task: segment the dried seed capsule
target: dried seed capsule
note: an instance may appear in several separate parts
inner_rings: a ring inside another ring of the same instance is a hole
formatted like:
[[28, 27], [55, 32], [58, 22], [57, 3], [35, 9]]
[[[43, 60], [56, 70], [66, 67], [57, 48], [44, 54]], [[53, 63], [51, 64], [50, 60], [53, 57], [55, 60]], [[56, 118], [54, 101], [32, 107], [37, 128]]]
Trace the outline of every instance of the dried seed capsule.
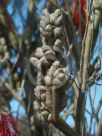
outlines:
[[32, 58], [31, 56], [30, 61], [35, 67], [40, 68], [41, 64], [41, 63], [37, 58], [33, 57]]
[[48, 51], [46, 51], [45, 54], [47, 60], [50, 60], [55, 61], [56, 60], [55, 53], [54, 51], [50, 50]]
[[53, 24], [54, 24], [54, 22], [56, 18], [55, 13], [51, 13], [53, 14], [50, 14], [50, 23]]
[[45, 54], [46, 51], [51, 50], [51, 46], [50, 48], [48, 45], [44, 45], [43, 44], [42, 49]]
[[35, 57], [40, 58], [44, 56], [44, 54], [42, 50], [42, 48], [38, 47], [40, 48], [37, 48], [35, 53]]
[[45, 36], [45, 32], [41, 27], [39, 28], [41, 35]]
[[45, 16], [41, 16], [41, 20], [43, 20], [44, 21], [46, 25], [50, 23], [50, 19], [49, 15]]
[[47, 108], [45, 104], [42, 102], [41, 101], [41, 105], [42, 109], [46, 109]]
[[6, 43], [5, 39], [1, 37], [0, 40], [0, 44], [4, 45]]
[[51, 77], [47, 76], [45, 76], [45, 82], [47, 86], [51, 86], [52, 80], [51, 82]]
[[63, 40], [58, 39], [57, 38], [54, 44], [54, 45], [59, 47], [60, 45], [62, 47], [63, 42], [61, 41]]
[[39, 110], [40, 109], [40, 105], [39, 102], [35, 101], [33, 102], [33, 106], [35, 110]]
[[63, 49], [61, 47], [53, 46], [53, 50], [58, 53], [61, 54], [63, 54]]
[[52, 114], [49, 114], [47, 120], [49, 122], [50, 122], [54, 119], [53, 118]]
[[63, 85], [64, 87], [64, 85], [68, 80], [66, 78], [61, 81], [57, 79], [54, 79], [52, 83], [56, 90], [57, 89], [58, 89], [62, 87]]
[[53, 86], [59, 85], [61, 82], [59, 79], [54, 79], [52, 82]]
[[46, 99], [46, 94], [44, 93], [40, 95], [42, 96], [41, 97], [42, 101], [45, 101]]
[[40, 114], [42, 114], [44, 120], [47, 121], [49, 115], [48, 111], [44, 111]]
[[63, 32], [63, 28], [61, 27], [55, 27], [54, 32], [55, 38], [57, 38], [61, 36]]
[[59, 16], [54, 22], [55, 25], [58, 26], [63, 24], [63, 17], [61, 16]]
[[40, 23], [40, 27], [44, 30], [45, 30], [47, 23], [46, 25], [44, 20], [41, 20]]
[[55, 77], [60, 73], [64, 73], [63, 70], [63, 68], [60, 68], [56, 70], [53, 74], [54, 78]]
[[55, 51], [59, 53], [60, 54], [64, 53], [63, 52], [62, 46], [63, 42], [59, 39], [57, 39], [54, 44], [53, 49]]
[[63, 80], [65, 76], [63, 73], [59, 73], [58, 76], [57, 74], [55, 78], [61, 80]]
[[45, 29], [47, 32], [53, 33], [53, 30], [52, 25], [48, 24]]
[[49, 63], [44, 55], [40, 60], [41, 64], [44, 65], [48, 65]]
[[55, 15], [56, 17], [61, 16], [61, 10], [60, 9], [56, 9], [55, 11]]

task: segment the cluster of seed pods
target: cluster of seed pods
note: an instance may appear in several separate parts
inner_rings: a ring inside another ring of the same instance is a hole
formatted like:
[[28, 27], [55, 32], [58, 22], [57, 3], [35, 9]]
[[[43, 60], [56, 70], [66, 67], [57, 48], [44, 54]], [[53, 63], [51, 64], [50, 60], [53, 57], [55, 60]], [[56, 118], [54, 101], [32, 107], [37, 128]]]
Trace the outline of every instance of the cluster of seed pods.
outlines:
[[41, 17], [40, 26], [39, 26], [42, 42], [42, 46], [37, 48], [35, 52], [34, 57], [31, 57], [30, 60], [31, 62], [37, 70], [37, 84], [35, 90], [34, 88], [34, 93], [38, 100], [39, 100], [42, 116], [44, 120], [49, 122], [54, 120], [55, 118], [55, 114], [57, 114], [66, 106], [67, 100], [66, 91], [68, 87], [69, 89], [69, 83], [72, 82], [72, 78], [69, 73], [66, 62], [63, 56], [64, 56], [63, 39], [63, 17], [60, 9], [57, 9], [53, 12], [55, 13], [49, 13], [47, 9], [44, 9]]
[[9, 56], [9, 52], [8, 52], [6, 43], [5, 38], [1, 37], [0, 38], [0, 59], [1, 57], [0, 61], [0, 65], [4, 65], [8, 62]]

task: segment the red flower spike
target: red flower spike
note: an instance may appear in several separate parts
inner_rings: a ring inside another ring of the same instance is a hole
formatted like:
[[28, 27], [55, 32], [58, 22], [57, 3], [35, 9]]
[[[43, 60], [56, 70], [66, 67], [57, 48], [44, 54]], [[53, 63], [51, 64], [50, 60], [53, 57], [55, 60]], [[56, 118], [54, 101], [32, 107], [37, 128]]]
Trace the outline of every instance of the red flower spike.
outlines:
[[86, 0], [79, 0], [79, 1], [81, 8], [81, 17], [80, 19], [78, 8], [77, 10], [77, 6], [76, 6], [74, 1], [72, 0], [70, 5], [70, 9], [72, 13], [73, 17], [73, 21], [76, 31], [77, 31], [79, 27], [80, 20], [81, 18], [81, 29], [82, 37], [85, 31], [87, 17], [86, 12]]
[[15, 120], [14, 119], [11, 114], [1, 114], [0, 117], [0, 136], [16, 136], [17, 134], [17, 124]]

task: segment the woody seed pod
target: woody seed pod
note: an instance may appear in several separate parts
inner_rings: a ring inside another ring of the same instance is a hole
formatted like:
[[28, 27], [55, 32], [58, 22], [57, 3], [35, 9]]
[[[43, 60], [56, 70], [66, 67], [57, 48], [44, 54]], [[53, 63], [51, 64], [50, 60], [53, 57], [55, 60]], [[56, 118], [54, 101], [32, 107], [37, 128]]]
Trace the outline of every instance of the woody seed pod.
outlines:
[[54, 119], [53, 118], [52, 114], [49, 114], [48, 117], [47, 121], [50, 122]]
[[65, 76], [63, 73], [59, 73], [58, 76], [57, 74], [55, 78], [61, 80], [63, 80]]
[[39, 58], [43, 57], [44, 53], [43, 54], [42, 48], [39, 47], [39, 49], [38, 47], [35, 53], [35, 57]]
[[63, 17], [61, 16], [59, 16], [54, 22], [55, 25], [57, 26], [62, 25], [63, 21]]
[[53, 50], [50, 50], [45, 52], [45, 55], [48, 61], [49, 60], [55, 61], [56, 60], [55, 53], [54, 54]]
[[46, 94], [44, 93], [42, 95], [41, 93], [41, 98], [44, 102], [46, 99]]
[[47, 32], [53, 33], [53, 29], [51, 25], [49, 24], [48, 24], [45, 29]]
[[60, 9], [56, 9], [55, 11], [55, 15], [56, 17], [61, 16], [61, 10]]
[[41, 105], [42, 109], [46, 109], [47, 108], [45, 104], [42, 102], [41, 101]]
[[44, 45], [43, 44], [42, 49], [45, 54], [46, 51], [51, 50], [51, 46], [50, 48], [48, 45]]
[[42, 114], [44, 120], [47, 121], [49, 114], [47, 111], [43, 111]]
[[61, 36], [63, 32], [63, 28], [61, 27], [55, 27], [54, 32], [55, 38], [57, 38]]
[[53, 24], [54, 24], [55, 18], [56, 18], [55, 13], [51, 13], [53, 14], [50, 14], [50, 23]]
[[49, 76], [45, 76], [45, 82], [47, 86], [50, 86], [51, 84], [51, 78]]

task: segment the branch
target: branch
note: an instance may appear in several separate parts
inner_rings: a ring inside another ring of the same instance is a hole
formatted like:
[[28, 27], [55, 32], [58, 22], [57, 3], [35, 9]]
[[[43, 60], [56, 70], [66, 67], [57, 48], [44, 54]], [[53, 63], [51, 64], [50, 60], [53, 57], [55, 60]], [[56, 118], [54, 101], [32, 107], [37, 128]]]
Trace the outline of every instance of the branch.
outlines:
[[[97, 39], [99, 23], [101, 18], [101, 12], [98, 8], [93, 10], [95, 11], [93, 12], [92, 13], [89, 19], [91, 19], [88, 22], [86, 37], [85, 38], [82, 46], [84, 46], [84, 51], [83, 62], [83, 66], [82, 64], [80, 69], [82, 69], [82, 74], [80, 74], [81, 76], [82, 81], [81, 83], [79, 95], [77, 104], [76, 117], [76, 131], [82, 136], [84, 132], [84, 115], [85, 109], [84, 111], [85, 107], [85, 95], [86, 91], [84, 90], [86, 90], [87, 78], [88, 67], [88, 63], [90, 59], [90, 51], [91, 47], [94, 47], [96, 40]], [[95, 2], [96, 1], [92, 2], [95, 3]], [[93, 36], [93, 40], [92, 38]]]
[[57, 121], [53, 123], [57, 129], [58, 129], [63, 132], [66, 136], [79, 136], [66, 122], [59, 118], [57, 118]]
[[22, 104], [23, 107], [25, 107], [25, 106], [22, 100], [23, 100], [21, 96], [17, 96], [16, 91], [14, 89], [10, 88], [9, 84], [7, 83], [4, 84], [4, 85], [7, 89], [17, 101], [21, 104]]

